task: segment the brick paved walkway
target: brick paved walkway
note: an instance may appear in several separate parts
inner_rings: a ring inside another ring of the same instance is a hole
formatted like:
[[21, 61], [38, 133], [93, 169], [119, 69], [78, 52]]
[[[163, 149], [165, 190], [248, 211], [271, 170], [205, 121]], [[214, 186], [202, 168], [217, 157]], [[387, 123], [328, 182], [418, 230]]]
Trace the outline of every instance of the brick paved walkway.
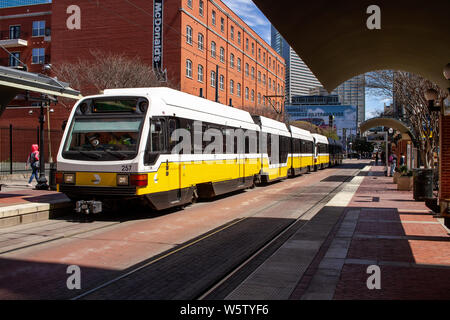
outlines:
[[[366, 299], [447, 299], [450, 291], [450, 234], [423, 203], [414, 201], [412, 192], [404, 191], [397, 191], [391, 177], [384, 177], [383, 172], [384, 167], [373, 167], [358, 189], [341, 220], [337, 225], [293, 293], [291, 299]], [[367, 281], [372, 274], [367, 272], [367, 268], [371, 265], [380, 266], [381, 282], [381, 289], [368, 290]]]
[[23, 188], [23, 190], [11, 190], [13, 189], [5, 190], [0, 191], [0, 207], [8, 207], [14, 205], [26, 204], [33, 203], [51, 203], [55, 201], [67, 200], [67, 198], [64, 194], [54, 191], [48, 191], [36, 190], [29, 188]]

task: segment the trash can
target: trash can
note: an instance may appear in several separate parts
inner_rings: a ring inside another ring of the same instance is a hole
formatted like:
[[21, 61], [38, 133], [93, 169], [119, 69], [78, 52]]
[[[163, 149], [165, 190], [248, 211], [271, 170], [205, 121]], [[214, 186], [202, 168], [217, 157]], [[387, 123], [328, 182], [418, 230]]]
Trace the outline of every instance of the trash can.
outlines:
[[413, 169], [413, 189], [414, 199], [417, 201], [425, 201], [425, 199], [433, 198], [433, 169]]
[[57, 190], [56, 181], [56, 163], [52, 162], [51, 164], [50, 162], [49, 177], [49, 184], [50, 190], [54, 190], [53, 191]]

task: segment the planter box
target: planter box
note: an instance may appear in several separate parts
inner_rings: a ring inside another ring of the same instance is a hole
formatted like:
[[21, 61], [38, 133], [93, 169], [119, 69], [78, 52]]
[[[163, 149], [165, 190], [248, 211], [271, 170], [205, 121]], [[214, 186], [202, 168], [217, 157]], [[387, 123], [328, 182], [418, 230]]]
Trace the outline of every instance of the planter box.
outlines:
[[404, 191], [411, 191], [413, 187], [413, 177], [411, 176], [399, 176], [397, 180], [397, 190]]
[[393, 183], [397, 184], [398, 182], [398, 178], [402, 175], [398, 172], [394, 172], [393, 179]]

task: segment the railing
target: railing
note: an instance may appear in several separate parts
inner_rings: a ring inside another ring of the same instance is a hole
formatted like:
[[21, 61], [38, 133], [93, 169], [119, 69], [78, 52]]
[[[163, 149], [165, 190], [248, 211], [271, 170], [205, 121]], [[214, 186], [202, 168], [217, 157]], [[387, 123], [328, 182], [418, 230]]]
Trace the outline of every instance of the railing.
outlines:
[[[11, 125], [8, 127], [0, 127], [0, 175], [29, 172], [26, 168], [26, 162], [31, 150], [31, 145], [35, 144], [39, 144], [39, 127], [34, 128], [17, 128]], [[56, 162], [56, 157], [63, 132], [58, 130], [50, 130], [51, 148], [51, 155], [54, 162]], [[44, 129], [44, 140], [45, 162], [49, 163], [49, 152], [48, 131]]]

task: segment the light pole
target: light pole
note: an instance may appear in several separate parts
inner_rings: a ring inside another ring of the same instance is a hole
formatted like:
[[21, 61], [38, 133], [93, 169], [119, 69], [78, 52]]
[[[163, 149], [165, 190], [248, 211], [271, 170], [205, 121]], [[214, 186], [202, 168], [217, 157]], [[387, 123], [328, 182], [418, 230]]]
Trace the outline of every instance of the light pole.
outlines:
[[44, 125], [45, 121], [44, 110], [44, 105], [49, 104], [48, 102], [42, 101], [40, 104], [40, 111], [39, 122], [40, 126], [39, 143], [40, 147], [39, 148], [39, 159], [40, 165], [38, 183], [35, 188], [38, 190], [48, 190], [49, 186], [48, 187], [47, 180], [45, 174], [45, 158], [44, 151], [45, 153], [44, 142]]

